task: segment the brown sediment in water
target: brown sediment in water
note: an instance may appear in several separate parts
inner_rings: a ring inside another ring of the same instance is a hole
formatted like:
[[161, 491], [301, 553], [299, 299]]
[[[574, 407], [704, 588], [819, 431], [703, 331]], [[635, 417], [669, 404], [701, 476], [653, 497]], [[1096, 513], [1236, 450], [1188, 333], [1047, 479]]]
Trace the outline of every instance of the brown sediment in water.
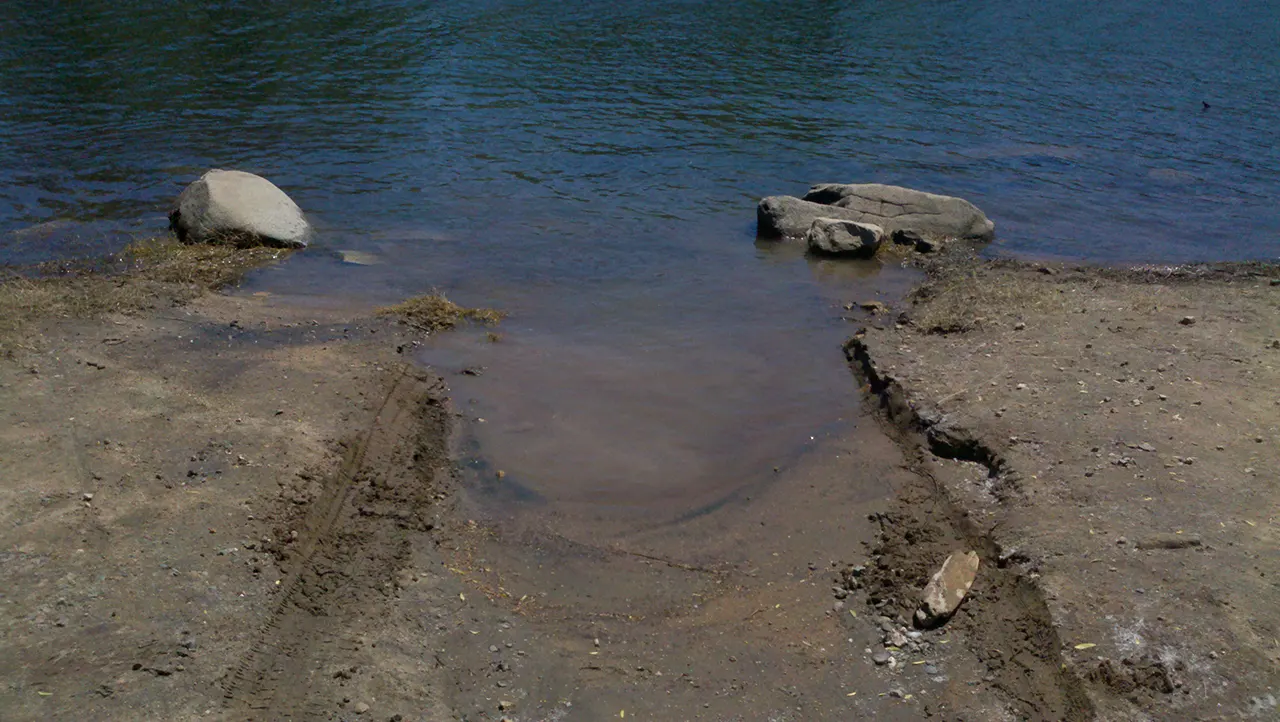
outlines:
[[[1274, 394], [1280, 350], [1280, 268], [1261, 264], [1113, 269], [981, 260], [956, 254], [930, 264], [928, 279], [901, 308], [901, 323], [867, 328], [847, 345], [852, 368], [863, 378], [891, 430], [916, 452], [924, 482], [905, 489], [881, 523], [883, 532], [865, 582], [870, 604], [909, 614], [930, 574], [957, 547], [975, 548], [984, 559], [977, 583], [950, 626], [965, 635], [1018, 719], [1191, 719], [1275, 715], [1274, 685], [1280, 680], [1276, 636], [1280, 615], [1267, 590], [1279, 569], [1271, 552], [1280, 497], [1269, 473], [1280, 459], [1280, 414]], [[1196, 543], [1163, 543], [1191, 537]]]

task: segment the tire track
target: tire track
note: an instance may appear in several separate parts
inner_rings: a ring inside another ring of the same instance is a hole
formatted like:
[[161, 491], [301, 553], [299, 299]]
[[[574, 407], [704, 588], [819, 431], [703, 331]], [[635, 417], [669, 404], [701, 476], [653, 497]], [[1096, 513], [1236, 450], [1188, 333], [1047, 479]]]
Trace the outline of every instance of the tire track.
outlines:
[[[349, 657], [356, 649], [342, 643], [342, 633], [355, 620], [377, 610], [370, 607], [387, 599], [386, 584], [393, 581], [405, 554], [414, 510], [430, 503], [431, 477], [417, 448], [425, 432], [442, 431], [435, 423], [425, 430], [419, 420], [424, 407], [440, 401], [432, 394], [431, 380], [402, 365], [366, 429], [347, 450], [338, 469], [322, 481], [322, 494], [308, 509], [295, 544], [295, 555], [288, 563], [275, 608], [225, 686], [225, 702], [235, 718], [251, 720], [325, 719], [334, 707], [322, 692], [330, 676], [317, 674], [326, 662]], [[401, 498], [379, 492], [388, 489], [402, 491]], [[378, 513], [377, 506], [390, 504], [390, 514]], [[361, 496], [375, 506], [369, 507], [356, 503]]]

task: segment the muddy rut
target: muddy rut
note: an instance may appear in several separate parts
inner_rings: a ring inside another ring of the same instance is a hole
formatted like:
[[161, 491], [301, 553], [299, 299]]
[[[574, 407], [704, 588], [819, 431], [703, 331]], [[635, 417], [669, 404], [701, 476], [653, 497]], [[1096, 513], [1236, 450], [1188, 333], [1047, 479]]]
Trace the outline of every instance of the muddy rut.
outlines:
[[868, 603], [883, 612], [894, 611], [909, 617], [917, 605], [919, 591], [950, 552], [963, 546], [978, 551], [985, 564], [963, 610], [950, 625], [962, 631], [973, 654], [986, 669], [988, 682], [1001, 692], [1020, 720], [1093, 720], [1095, 711], [1081, 681], [1064, 665], [1059, 651], [1063, 646], [1041, 592], [1013, 566], [1021, 560], [1016, 552], [1006, 553], [948, 492], [948, 482], [976, 483], [987, 488], [994, 499], [1003, 500], [1017, 494], [1018, 479], [1001, 455], [968, 430], [950, 425], [944, 419], [912, 406], [898, 382], [881, 370], [860, 338], [854, 337], [845, 347], [851, 369], [869, 393], [887, 432], [899, 441], [911, 462], [918, 481], [899, 491], [889, 511], [879, 515], [880, 535], [866, 583]]
[[312, 496], [303, 515], [278, 519], [277, 543], [273, 548], [284, 574], [279, 583], [279, 601], [255, 643], [225, 685], [225, 699], [234, 719], [276, 720], [326, 718], [334, 708], [332, 680], [345, 674], [330, 668], [357, 652], [357, 643], [346, 631], [385, 608], [395, 594], [396, 576], [410, 554], [410, 536], [432, 529], [427, 513], [435, 499], [437, 474], [448, 473], [448, 460], [440, 454], [450, 426], [440, 381], [405, 365], [395, 372], [385, 396], [362, 434], [348, 442], [340, 466], [327, 474], [300, 479], [302, 487], [289, 491], [303, 499]]

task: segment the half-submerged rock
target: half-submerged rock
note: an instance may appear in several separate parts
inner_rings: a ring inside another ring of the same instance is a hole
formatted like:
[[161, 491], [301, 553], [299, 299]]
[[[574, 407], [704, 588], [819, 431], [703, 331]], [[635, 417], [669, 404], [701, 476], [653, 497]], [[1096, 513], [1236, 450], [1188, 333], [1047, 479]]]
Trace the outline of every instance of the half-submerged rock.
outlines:
[[922, 603], [915, 616], [916, 624], [923, 628], [931, 628], [941, 625], [951, 617], [967, 595], [976, 577], [979, 565], [979, 557], [974, 551], [954, 553], [947, 558], [939, 571], [935, 573], [926, 587], [922, 596]]
[[811, 202], [788, 196], [771, 196], [761, 200], [757, 207], [758, 235], [767, 238], [784, 238], [799, 239], [805, 237], [816, 219], [825, 218], [858, 222], [865, 215], [858, 211]]
[[261, 245], [298, 248], [307, 246], [311, 228], [300, 208], [281, 190], [265, 178], [242, 171], [213, 169], [209, 171], [182, 191], [169, 215], [171, 227], [183, 243], [224, 243], [244, 247]]
[[817, 254], [849, 256], [867, 258], [873, 256], [881, 245], [884, 235], [883, 231], [879, 226], [834, 218], [816, 218], [805, 236], [805, 241], [810, 251]]
[[878, 184], [820, 184], [812, 187], [804, 197], [804, 201], [829, 205], [855, 212], [857, 216], [851, 220], [879, 225], [889, 234], [899, 230], [912, 230], [927, 238], [939, 239], [950, 238], [987, 241], [994, 237], [994, 224], [983, 212], [970, 202], [960, 198], [934, 194], [897, 186]]

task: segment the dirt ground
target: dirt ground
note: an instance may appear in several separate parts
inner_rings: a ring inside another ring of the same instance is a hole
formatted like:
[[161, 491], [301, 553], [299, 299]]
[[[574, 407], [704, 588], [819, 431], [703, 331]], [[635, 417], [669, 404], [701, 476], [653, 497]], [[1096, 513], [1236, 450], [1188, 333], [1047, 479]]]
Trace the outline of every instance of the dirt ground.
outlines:
[[888, 514], [866, 586], [869, 602], [908, 613], [919, 590], [950, 548], [935, 537], [963, 538], [983, 559], [971, 596], [949, 625], [964, 633], [1018, 719], [1192, 720], [1275, 719], [1280, 678], [1280, 606], [1277, 602], [1280, 424], [1280, 270], [1273, 266], [1168, 267], [1105, 269], [980, 260], [956, 256], [934, 263], [913, 298], [878, 314], [859, 313], [867, 326], [847, 347], [851, 362], [906, 450], [914, 448], [921, 482], [903, 491]]
[[[933, 268], [915, 299], [888, 310], [850, 304], [849, 316], [868, 326], [845, 350], [876, 414], [850, 409], [850, 422], [742, 484], [740, 492], [707, 509], [598, 540], [574, 534], [556, 518], [498, 515], [479, 492], [502, 481], [469, 442], [467, 401], [450, 398], [448, 379], [469, 369], [424, 369], [409, 361], [423, 332], [372, 312], [272, 297], [148, 290], [148, 302], [82, 317], [66, 312], [30, 316], [0, 358], [0, 705], [5, 720], [762, 720], [1132, 720], [1268, 718], [1276, 714], [1277, 646], [1273, 543], [1278, 400], [1272, 393], [1280, 294], [1269, 268], [1103, 271], [952, 259]], [[917, 630], [910, 623], [922, 587], [948, 553], [968, 547], [983, 557], [977, 583], [954, 619], [939, 629]]]
[[[596, 545], [566, 538], [552, 524], [515, 527], [485, 516], [467, 500], [465, 463], [453, 446], [469, 419], [454, 411], [441, 377], [405, 362], [418, 333], [363, 310], [333, 311], [272, 298], [212, 295], [136, 313], [38, 322], [0, 366], [0, 456], [4, 459], [0, 665], [0, 706], [5, 720], [319, 720], [836, 719], [851, 716], [907, 720], [971, 694], [982, 672], [965, 654], [938, 647], [932, 679], [917, 667], [906, 692], [889, 695], [904, 683], [879, 673], [867, 654], [882, 636], [877, 621], [832, 596], [844, 561], [862, 560], [891, 487], [911, 479], [894, 444], [881, 434], [831, 440], [784, 464], [735, 502], [685, 523], [636, 533], [626, 544]], [[890, 476], [872, 485], [848, 483], [883, 471], [872, 459], [888, 459]]]
[[[440, 707], [429, 638], [387, 638], [400, 573], [413, 562], [428, 568], [435, 544], [427, 535], [452, 475], [447, 444], [450, 422], [438, 377], [407, 364], [396, 351], [414, 342], [389, 320], [278, 303], [272, 298], [206, 295], [137, 313], [83, 319], [49, 318], [35, 325], [0, 364], [0, 498], [0, 619], [0, 707], [3, 719], [326, 719], [376, 696], [383, 708], [420, 714]], [[374, 678], [363, 671], [375, 655], [390, 673]], [[457, 593], [443, 576], [431, 602]]]
[[369, 309], [334, 309], [288, 299], [208, 293], [148, 277], [90, 278], [72, 288], [77, 305], [65, 304], [55, 283], [22, 286], [4, 298], [24, 314], [6, 333], [0, 368], [0, 515], [0, 680], [4, 720], [317, 720], [836, 719], [850, 716], [907, 719], [970, 694], [981, 670], [964, 655], [939, 648], [932, 680], [916, 669], [921, 689], [890, 695], [902, 684], [882, 675], [867, 656], [881, 635], [877, 621], [834, 598], [848, 595], [833, 584], [847, 560], [862, 560], [891, 487], [911, 479], [896, 446], [882, 434], [830, 439], [745, 486], [744, 496], [683, 523], [639, 532], [624, 543], [594, 544], [560, 535], [554, 524], [514, 526], [483, 514], [466, 493], [468, 457], [454, 450], [471, 419], [455, 410], [442, 376], [407, 362], [423, 329], [399, 325]]

